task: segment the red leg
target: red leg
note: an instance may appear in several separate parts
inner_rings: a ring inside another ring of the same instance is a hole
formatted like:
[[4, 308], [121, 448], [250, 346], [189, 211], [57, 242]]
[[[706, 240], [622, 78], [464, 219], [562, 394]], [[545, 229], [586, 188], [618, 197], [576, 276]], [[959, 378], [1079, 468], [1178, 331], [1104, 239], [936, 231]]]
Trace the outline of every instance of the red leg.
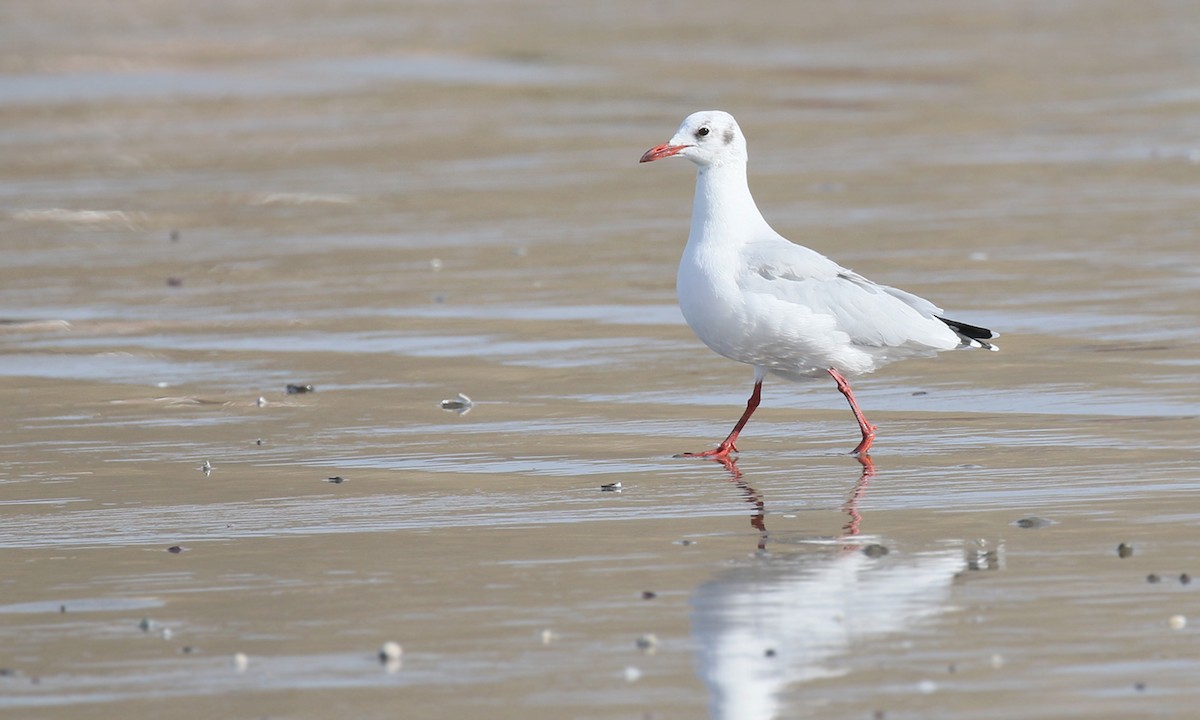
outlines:
[[847, 379], [833, 368], [829, 368], [828, 372], [833, 378], [837, 384], [838, 389], [846, 398], [859, 425], [863, 438], [851, 454], [863, 455], [867, 453], [874, 439], [876, 427], [868, 422], [858, 405], [854, 397]]
[[745, 411], [729, 435], [717, 448], [699, 453], [684, 453], [675, 457], [699, 457], [720, 459], [727, 458], [731, 452], [738, 452], [735, 443], [740, 433], [753, 413], [760, 403], [762, 381], [758, 380], [755, 384], [753, 391], [747, 403]]

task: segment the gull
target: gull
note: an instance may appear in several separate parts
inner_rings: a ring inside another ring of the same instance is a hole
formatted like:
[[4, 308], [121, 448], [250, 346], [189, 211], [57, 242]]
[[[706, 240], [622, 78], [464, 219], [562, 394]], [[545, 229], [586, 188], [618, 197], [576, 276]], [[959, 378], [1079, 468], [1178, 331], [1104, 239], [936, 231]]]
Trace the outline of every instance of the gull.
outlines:
[[698, 167], [690, 231], [677, 274], [677, 296], [683, 316], [698, 338], [718, 355], [754, 366], [754, 386], [745, 410], [729, 435], [716, 448], [680, 457], [728, 458], [749, 418], [760, 404], [762, 383], [768, 374], [792, 381], [829, 375], [848, 401], [863, 437], [851, 454], [867, 455], [877, 428], [867, 421], [854, 397], [847, 377], [872, 372], [890, 362], [960, 348], [998, 349], [987, 341], [999, 335], [988, 329], [945, 318], [933, 302], [896, 288], [877, 284], [813, 250], [787, 240], [770, 227], [752, 198], [747, 179], [747, 143], [733, 116], [723, 111], [701, 111], [688, 116], [668, 142], [645, 151], [641, 163], [672, 157], [685, 157]]

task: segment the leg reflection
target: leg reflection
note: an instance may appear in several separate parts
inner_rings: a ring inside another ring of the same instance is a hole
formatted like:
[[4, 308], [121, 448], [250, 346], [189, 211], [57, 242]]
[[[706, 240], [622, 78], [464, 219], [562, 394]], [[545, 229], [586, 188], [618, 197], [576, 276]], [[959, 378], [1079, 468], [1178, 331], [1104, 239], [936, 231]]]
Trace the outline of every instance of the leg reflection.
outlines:
[[876, 473], [874, 465], [869, 455], [863, 454], [855, 457], [862, 467], [861, 474], [854, 488], [842, 509], [850, 518], [842, 528], [845, 536], [850, 537], [859, 535], [862, 517], [857, 507], [858, 502], [864, 495], [871, 479]]
[[746, 502], [750, 503], [754, 508], [750, 521], [751, 526], [760, 533], [757, 547], [760, 551], [765, 550], [768, 538], [768, 534], [765, 524], [765, 504], [761, 493], [744, 481], [742, 473], [736, 466], [737, 459], [726, 456], [712, 458], [721, 464], [730, 474], [730, 480], [744, 493]]

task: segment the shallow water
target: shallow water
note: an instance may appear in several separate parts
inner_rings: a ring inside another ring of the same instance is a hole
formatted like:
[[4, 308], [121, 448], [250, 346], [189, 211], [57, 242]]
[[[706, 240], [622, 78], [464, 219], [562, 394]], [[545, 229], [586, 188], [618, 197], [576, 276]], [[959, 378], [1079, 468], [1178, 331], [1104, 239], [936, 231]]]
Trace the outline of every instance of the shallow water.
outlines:
[[[1189, 3], [1025, 2], [967, 6], [934, 0], [901, 6], [608, 4], [586, 10], [544, 3], [296, 4], [284, 18], [262, 5], [141, 2], [107, 10], [81, 1], [6, 5], [0, 12], [0, 403], [0, 714], [38, 718], [128, 717], [937, 718], [1188, 717], [1197, 700], [1198, 432], [1200, 169], [1199, 9]], [[931, 297], [957, 318], [999, 329], [1001, 353], [954, 353], [889, 367], [854, 384], [879, 433], [869, 469], [844, 454], [858, 437], [833, 384], [769, 383], [734, 467], [671, 457], [716, 444], [742, 409], [752, 373], [707, 352], [674, 307], [673, 272], [686, 235], [693, 171], [686, 163], [637, 166], [641, 151], [668, 138], [683, 115], [706, 106], [734, 111], [750, 139], [752, 187], [778, 230], [875, 279]], [[400, 667], [381, 664], [375, 654], [387, 639], [404, 644]], [[465, 415], [439, 407], [461, 391], [475, 402]]]

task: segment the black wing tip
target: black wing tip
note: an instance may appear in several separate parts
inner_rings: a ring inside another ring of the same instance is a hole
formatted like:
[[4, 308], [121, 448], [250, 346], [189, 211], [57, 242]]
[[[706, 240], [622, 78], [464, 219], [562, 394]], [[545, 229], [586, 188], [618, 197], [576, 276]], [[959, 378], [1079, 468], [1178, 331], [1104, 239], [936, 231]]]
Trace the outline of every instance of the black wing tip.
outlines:
[[935, 316], [961, 337], [965, 346], [981, 348], [994, 351], [999, 350], [996, 346], [985, 341], [999, 337], [999, 333], [986, 328], [948, 319], [940, 316]]

